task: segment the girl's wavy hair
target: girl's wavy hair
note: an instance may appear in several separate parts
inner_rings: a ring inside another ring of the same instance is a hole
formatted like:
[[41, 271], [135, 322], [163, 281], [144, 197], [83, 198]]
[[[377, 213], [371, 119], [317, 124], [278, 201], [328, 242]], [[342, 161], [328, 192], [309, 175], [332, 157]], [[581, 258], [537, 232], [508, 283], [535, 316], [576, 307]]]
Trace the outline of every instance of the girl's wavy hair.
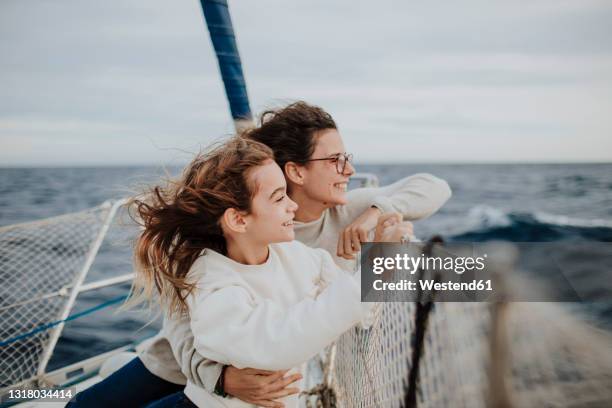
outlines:
[[219, 221], [226, 209], [231, 208], [247, 212], [251, 212], [251, 201], [257, 189], [249, 180], [250, 170], [274, 158], [272, 150], [263, 143], [236, 136], [204, 153], [198, 154], [184, 170], [182, 176], [176, 180], [168, 180], [165, 186], [158, 185], [131, 199], [128, 205], [130, 217], [143, 228], [135, 242], [134, 259], [136, 275], [128, 305], [149, 301], [158, 296], [163, 309], [169, 315], [187, 313], [186, 299], [193, 291], [196, 285], [188, 277], [189, 270], [204, 249], [209, 248], [223, 254], [227, 253], [226, 241]]

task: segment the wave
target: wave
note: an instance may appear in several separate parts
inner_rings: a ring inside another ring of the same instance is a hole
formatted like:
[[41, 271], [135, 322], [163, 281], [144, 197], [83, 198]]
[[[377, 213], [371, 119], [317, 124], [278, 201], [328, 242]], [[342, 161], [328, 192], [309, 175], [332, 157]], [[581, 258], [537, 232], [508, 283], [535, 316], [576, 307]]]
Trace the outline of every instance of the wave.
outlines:
[[485, 241], [494, 239], [522, 242], [536, 242], [575, 239], [601, 241], [612, 241], [612, 220], [598, 219], [585, 219], [553, 214], [542, 212], [531, 213], [525, 212], [507, 212], [498, 208], [484, 205], [479, 205], [474, 207], [468, 212], [465, 223], [460, 229], [452, 232], [448, 239], [454, 241]]
[[612, 228], [612, 220], [596, 219], [584, 219], [552, 214], [542, 212], [534, 213], [534, 218], [541, 223], [563, 226], [590, 228], [596, 228], [601, 227], [608, 228]]

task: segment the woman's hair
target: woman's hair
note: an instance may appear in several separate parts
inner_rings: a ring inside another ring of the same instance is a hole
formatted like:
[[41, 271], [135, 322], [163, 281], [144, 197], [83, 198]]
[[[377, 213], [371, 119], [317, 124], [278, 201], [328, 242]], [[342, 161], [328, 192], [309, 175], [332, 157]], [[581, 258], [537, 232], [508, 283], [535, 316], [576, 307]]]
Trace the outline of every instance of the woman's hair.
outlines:
[[315, 135], [319, 131], [338, 128], [331, 115], [318, 106], [310, 105], [303, 101], [299, 101], [277, 110], [268, 110], [263, 112], [260, 117], [260, 126], [245, 131], [244, 136], [265, 144], [273, 150], [276, 161], [283, 171], [286, 163], [291, 161], [303, 165], [310, 159], [314, 151], [316, 143]]
[[226, 241], [219, 221], [227, 208], [250, 212], [252, 199], [257, 189], [248, 179], [251, 169], [275, 158], [270, 148], [256, 141], [237, 136], [199, 155], [185, 169], [180, 179], [168, 181], [165, 186], [156, 186], [130, 201], [130, 215], [143, 229], [136, 240], [134, 255], [136, 274], [130, 303], [137, 303], [145, 299], [150, 301], [157, 294], [164, 309], [169, 315], [187, 312], [186, 299], [195, 287], [195, 283], [186, 278], [190, 268], [206, 247], [226, 255], [227, 250]]

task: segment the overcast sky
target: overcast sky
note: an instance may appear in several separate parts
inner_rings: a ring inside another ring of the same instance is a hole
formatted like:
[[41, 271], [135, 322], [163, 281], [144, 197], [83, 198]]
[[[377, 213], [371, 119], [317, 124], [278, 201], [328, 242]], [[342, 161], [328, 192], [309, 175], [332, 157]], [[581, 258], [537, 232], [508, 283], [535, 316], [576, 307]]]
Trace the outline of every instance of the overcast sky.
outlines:
[[[254, 1], [229, 1], [253, 111], [299, 99], [320, 105], [334, 115], [349, 151], [355, 153], [357, 162], [612, 161], [612, 1], [573, 0], [451, 1], [316, 1], [302, 2], [258, 0]], [[0, 9], [0, 166], [154, 164], [179, 164], [188, 160], [190, 153], [233, 130], [216, 60], [198, 0], [106, 0], [1, 0]]]

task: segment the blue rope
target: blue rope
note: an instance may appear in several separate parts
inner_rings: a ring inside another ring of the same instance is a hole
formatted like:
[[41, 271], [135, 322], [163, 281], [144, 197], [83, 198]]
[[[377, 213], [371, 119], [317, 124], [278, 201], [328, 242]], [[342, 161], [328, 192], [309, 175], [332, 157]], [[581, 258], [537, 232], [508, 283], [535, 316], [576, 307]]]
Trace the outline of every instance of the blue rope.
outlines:
[[124, 301], [129, 295], [123, 295], [111, 299], [98, 305], [93, 307], [74, 314], [69, 316], [65, 319], [52, 322], [42, 325], [30, 331], [15, 337], [0, 342], [0, 347], [3, 347], [9, 344], [19, 340], [49, 329], [62, 323], [73, 320], [92, 313], [117, 303]]

